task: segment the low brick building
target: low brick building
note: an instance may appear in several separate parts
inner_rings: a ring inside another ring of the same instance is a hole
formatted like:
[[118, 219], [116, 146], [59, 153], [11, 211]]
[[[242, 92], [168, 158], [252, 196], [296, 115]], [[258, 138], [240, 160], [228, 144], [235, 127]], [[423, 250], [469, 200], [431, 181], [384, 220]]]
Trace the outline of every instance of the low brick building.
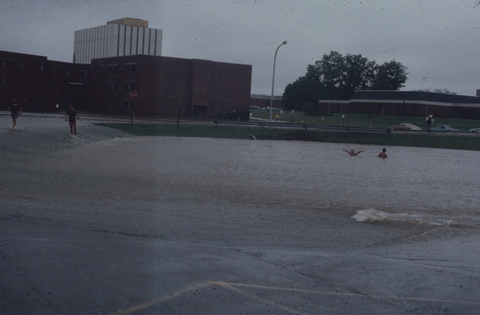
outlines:
[[75, 64], [48, 60], [47, 57], [25, 54], [4, 51], [0, 51], [0, 106], [2, 110], [6, 110], [10, 101], [16, 96], [25, 111], [50, 112], [56, 111], [58, 103], [60, 108], [66, 108], [69, 103], [73, 104], [78, 107], [84, 107], [89, 101], [90, 73], [91, 66], [87, 65]]
[[[174, 116], [179, 113], [183, 116], [197, 116], [214, 117], [221, 111], [235, 108], [242, 110], [249, 110], [252, 66], [246, 65], [216, 62], [207, 60], [187, 59], [168, 57], [137, 55], [131, 56], [96, 59], [92, 61], [93, 70], [91, 95], [92, 99], [91, 105], [93, 109], [105, 112], [126, 113], [135, 105], [135, 113], [139, 115], [151, 115]], [[139, 98], [132, 100], [130, 97], [130, 90], [136, 90]]]
[[[136, 115], [147, 116], [161, 115], [166, 116], [195, 116], [214, 117], [221, 111], [236, 108], [241, 111], [249, 111], [252, 66], [203, 60], [156, 56], [140, 55], [94, 59], [91, 64], [79, 64], [51, 61], [47, 57], [0, 51], [0, 101], [4, 110], [13, 97], [17, 96], [25, 111], [54, 112], [58, 109], [66, 109], [68, 104], [72, 104], [79, 109], [112, 114], [129, 114], [134, 106]], [[138, 97], [133, 101], [129, 94], [133, 90], [138, 91]]]
[[356, 91], [350, 100], [322, 100], [319, 102], [318, 109], [322, 114], [341, 113], [349, 113], [391, 115], [418, 116], [434, 115], [436, 117], [453, 118], [476, 119], [480, 117], [480, 97], [418, 91], [368, 91]]

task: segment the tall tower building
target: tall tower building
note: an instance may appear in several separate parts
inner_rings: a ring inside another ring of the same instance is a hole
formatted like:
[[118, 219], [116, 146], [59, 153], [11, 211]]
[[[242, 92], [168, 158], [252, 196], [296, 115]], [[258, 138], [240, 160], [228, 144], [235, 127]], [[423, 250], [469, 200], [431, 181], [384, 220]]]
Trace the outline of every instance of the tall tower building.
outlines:
[[124, 18], [122, 19], [110, 21], [105, 25], [77, 31], [74, 34], [74, 48], [73, 63], [90, 64], [92, 59], [123, 56], [138, 55], [142, 55], [161, 56], [162, 40], [162, 30], [148, 28], [148, 21], [140, 19], [130, 18]]

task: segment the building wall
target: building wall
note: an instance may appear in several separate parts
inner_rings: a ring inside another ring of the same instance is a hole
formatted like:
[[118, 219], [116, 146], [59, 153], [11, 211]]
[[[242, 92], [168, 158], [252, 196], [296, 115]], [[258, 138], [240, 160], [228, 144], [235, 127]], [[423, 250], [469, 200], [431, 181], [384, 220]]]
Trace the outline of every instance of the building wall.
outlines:
[[424, 117], [428, 115], [434, 115], [435, 117], [448, 118], [473, 119], [477, 119], [480, 113], [479, 103], [476, 107], [474, 104], [455, 104], [432, 102], [411, 101], [407, 102], [401, 101], [394, 102], [390, 101], [360, 102], [356, 102], [352, 100], [348, 107], [347, 112], [352, 113], [364, 113], [386, 115], [390, 115]]
[[[135, 105], [135, 114], [145, 116], [152, 115], [175, 116], [179, 113], [183, 116], [197, 116], [214, 117], [221, 111], [233, 108], [248, 111], [249, 109], [252, 69], [250, 65], [242, 65], [216, 62], [205, 60], [195, 60], [167, 57], [141, 56], [127, 56], [98, 59], [92, 61], [94, 71], [92, 81], [92, 108], [104, 112], [113, 112], [127, 114]], [[139, 95], [132, 105], [129, 88], [137, 90]], [[127, 72], [127, 64], [135, 65], [135, 73]], [[112, 73], [108, 70], [116, 67], [118, 71]]]
[[107, 24], [117, 24], [128, 25], [137, 26], [141, 27], [148, 28], [148, 21], [136, 18], [121, 18], [123, 19], [111, 20], [113, 21], [108, 21]]
[[219, 112], [227, 109], [236, 108], [241, 111], [248, 111], [249, 109], [251, 86], [252, 66], [248, 65], [244, 65], [227, 63], [213, 62], [211, 65], [210, 83], [209, 90], [209, 116], [214, 116]]
[[111, 21], [106, 25], [75, 31], [74, 36], [74, 50], [73, 63], [90, 64], [91, 60], [100, 58], [135, 55], [142, 55], [161, 56], [163, 31], [159, 29], [155, 29], [138, 26], [138, 22], [133, 25], [116, 24], [123, 20]]
[[428, 115], [434, 115], [435, 117], [469, 119], [478, 119], [480, 116], [480, 99], [478, 104], [463, 104], [419, 101], [387, 100], [374, 100], [366, 102], [351, 99], [350, 101], [337, 101], [333, 100], [327, 101], [320, 101], [317, 108], [318, 111], [323, 114], [348, 113], [382, 115], [391, 115], [406, 116], [425, 117]]
[[69, 63], [47, 60], [47, 57], [0, 51], [0, 108], [6, 110], [10, 101], [14, 96], [18, 97], [23, 109], [29, 111], [51, 112], [56, 110], [57, 103], [60, 109], [66, 109], [70, 103], [78, 107], [84, 107], [89, 101], [89, 89], [91, 70], [90, 65], [78, 65]]
[[[50, 61], [45, 57], [0, 51], [0, 108], [6, 110], [12, 98], [17, 95], [25, 111], [52, 112], [57, 111], [56, 104], [62, 111], [72, 104], [81, 110], [85, 110], [116, 114], [129, 115], [134, 105], [136, 115], [149, 116], [155, 115], [170, 116], [177, 116], [179, 112], [184, 117], [198, 116], [215, 117], [219, 112], [234, 108], [244, 111], [249, 111], [252, 66], [248, 65], [233, 64], [210, 61], [141, 55], [95, 59], [89, 65]], [[138, 99], [131, 101], [130, 90], [137, 90], [139, 94]]]
[[415, 91], [370, 90], [358, 90], [352, 97], [347, 107], [342, 109], [347, 112], [354, 113], [365, 113], [410, 116], [421, 116], [434, 115], [435, 117], [450, 118], [463, 118], [478, 119], [480, 112], [480, 98], [475, 96], [471, 96], [431, 92]]

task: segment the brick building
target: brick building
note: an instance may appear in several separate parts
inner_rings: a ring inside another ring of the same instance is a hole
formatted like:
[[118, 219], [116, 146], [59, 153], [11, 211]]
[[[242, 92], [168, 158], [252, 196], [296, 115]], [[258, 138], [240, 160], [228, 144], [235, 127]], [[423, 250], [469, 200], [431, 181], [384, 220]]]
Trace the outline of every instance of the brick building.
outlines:
[[336, 113], [351, 113], [391, 115], [418, 116], [434, 115], [435, 117], [452, 118], [476, 119], [480, 117], [480, 97], [418, 91], [356, 91], [350, 100], [321, 100], [318, 105], [318, 111], [323, 114]]
[[134, 102], [136, 114], [146, 116], [156, 115], [175, 116], [180, 112], [182, 116], [196, 116], [215, 117], [220, 111], [236, 108], [243, 111], [249, 111], [252, 67], [247, 65], [217, 62], [207, 60], [185, 59], [169, 57], [138, 55], [95, 59], [89, 64], [80, 64], [50, 61], [46, 57], [0, 51], [0, 101], [5, 111], [9, 102], [14, 96], [18, 97], [25, 111], [54, 112], [58, 103], [60, 109], [66, 109], [71, 102], [77, 109], [116, 114], [126, 114], [130, 112], [133, 104], [130, 95], [130, 90], [138, 90], [139, 96]]
[[[183, 116], [197, 116], [214, 117], [221, 111], [236, 108], [243, 111], [249, 111], [252, 67], [248, 65], [235, 64], [193, 59], [138, 55], [130, 56], [96, 59], [92, 60], [92, 84], [90, 109], [105, 112], [128, 113], [134, 104], [136, 115], [151, 115], [174, 116], [179, 113]], [[130, 90], [138, 90], [138, 98], [133, 101], [130, 97]]]
[[20, 103], [25, 111], [52, 112], [56, 110], [56, 105], [66, 108], [67, 104], [71, 103], [78, 107], [82, 107], [89, 102], [90, 72], [91, 66], [54, 61], [47, 60], [47, 57], [24, 54], [4, 51], [0, 51], [0, 105], [2, 110], [6, 110], [10, 101], [14, 96], [18, 97]]

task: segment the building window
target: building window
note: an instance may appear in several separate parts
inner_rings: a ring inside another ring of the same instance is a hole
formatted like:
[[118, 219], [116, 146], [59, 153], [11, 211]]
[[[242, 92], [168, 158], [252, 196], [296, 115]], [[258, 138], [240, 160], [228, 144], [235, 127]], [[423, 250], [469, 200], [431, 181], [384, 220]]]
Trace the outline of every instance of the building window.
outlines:
[[129, 100], [130, 101], [124, 101], [124, 108], [128, 110], [131, 110], [133, 107], [133, 101]]
[[25, 69], [25, 63], [23, 60], [20, 65], [20, 69], [23, 70]]
[[12, 60], [9, 60], [4, 59], [0, 60], [0, 67], [3, 68], [11, 68], [12, 64]]
[[115, 107], [115, 101], [109, 100], [108, 102], [107, 100], [107, 105], [109, 109], [114, 109]]
[[117, 89], [117, 83], [109, 83], [108, 86], [108, 90], [111, 91], [116, 91]]
[[125, 64], [125, 73], [135, 73], [136, 71], [136, 66], [137, 65], [129, 63], [131, 64]]
[[133, 82], [125, 82], [124, 85], [124, 90], [126, 91], [130, 91], [135, 89], [135, 83]]
[[1, 78], [0, 81], [0, 85], [5, 86], [10, 84], [10, 82], [9, 78]]
[[72, 72], [71, 69], [66, 69], [65, 72], [65, 76], [71, 76]]
[[88, 70], [79, 70], [79, 73], [80, 77], [87, 78], [88, 76]]
[[58, 71], [58, 68], [54, 67], [51, 68], [52, 74], [52, 75], [56, 75]]
[[45, 66], [46, 65], [42, 64], [40, 66], [40, 71], [42, 74], [45, 70]]
[[109, 65], [109, 72], [110, 74], [117, 73], [118, 73], [118, 65], [114, 64], [116, 65]]

